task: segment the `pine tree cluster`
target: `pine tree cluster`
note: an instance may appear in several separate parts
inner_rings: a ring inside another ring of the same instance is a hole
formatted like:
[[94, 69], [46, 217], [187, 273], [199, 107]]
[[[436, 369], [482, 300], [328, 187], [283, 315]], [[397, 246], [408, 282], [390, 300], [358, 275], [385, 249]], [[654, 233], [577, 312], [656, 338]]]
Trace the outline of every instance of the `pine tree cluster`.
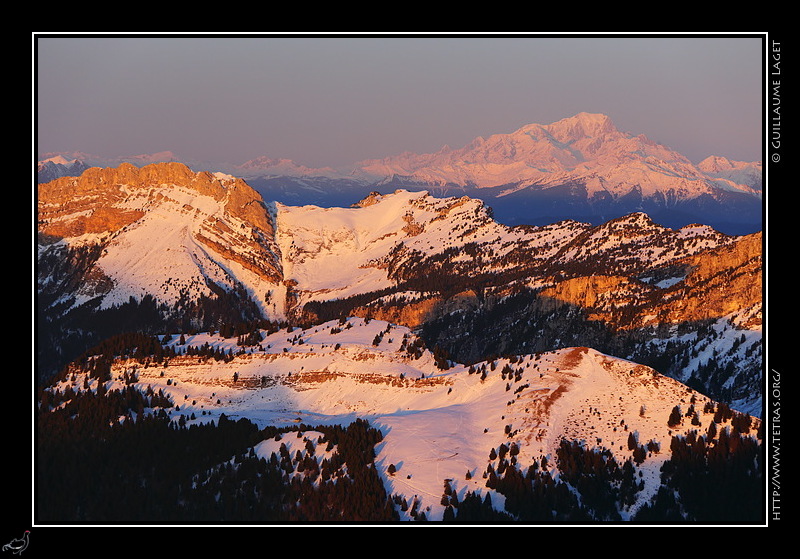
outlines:
[[347, 426], [318, 426], [313, 429], [323, 432], [326, 450], [335, 450], [329, 458], [320, 459], [311, 440], [293, 456], [284, 451], [267, 458], [255, 456], [252, 449], [260, 441], [312, 428], [303, 424], [284, 429], [270, 427], [260, 430], [245, 418], [234, 422], [223, 415], [217, 423], [189, 424], [172, 420], [164, 410], [173, 404], [161, 395], [127, 386], [122, 390], [98, 393], [90, 391], [51, 393], [43, 398], [37, 418], [37, 446], [35, 518], [43, 524], [85, 523], [195, 523], [199, 522], [240, 523], [391, 521], [399, 519], [376, 470], [374, 448], [383, 438], [380, 432], [361, 419]]

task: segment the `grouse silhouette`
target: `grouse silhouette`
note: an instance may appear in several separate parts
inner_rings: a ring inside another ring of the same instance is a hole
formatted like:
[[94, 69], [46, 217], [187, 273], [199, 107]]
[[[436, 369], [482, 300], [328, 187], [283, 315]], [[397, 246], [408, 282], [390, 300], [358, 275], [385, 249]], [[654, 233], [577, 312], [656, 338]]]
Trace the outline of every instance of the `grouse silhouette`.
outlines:
[[15, 554], [21, 554], [27, 547], [29, 543], [29, 537], [30, 531], [26, 530], [22, 538], [15, 539], [8, 543], [3, 546], [3, 551], [11, 551]]

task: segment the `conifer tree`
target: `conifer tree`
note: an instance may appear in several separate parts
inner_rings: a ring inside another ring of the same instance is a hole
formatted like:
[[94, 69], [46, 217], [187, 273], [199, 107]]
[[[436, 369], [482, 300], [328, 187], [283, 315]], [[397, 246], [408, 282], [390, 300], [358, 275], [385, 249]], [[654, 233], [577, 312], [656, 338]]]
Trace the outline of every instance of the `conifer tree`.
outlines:
[[682, 421], [682, 414], [679, 406], [675, 405], [673, 408], [668, 420], [668, 426], [673, 428], [679, 426]]

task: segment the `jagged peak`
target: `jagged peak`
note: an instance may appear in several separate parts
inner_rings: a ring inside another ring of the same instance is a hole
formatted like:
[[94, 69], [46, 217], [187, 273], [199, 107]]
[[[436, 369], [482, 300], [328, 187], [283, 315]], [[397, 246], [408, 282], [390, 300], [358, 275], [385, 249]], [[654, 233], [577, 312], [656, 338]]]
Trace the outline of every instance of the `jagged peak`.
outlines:
[[721, 156], [711, 155], [700, 162], [696, 167], [705, 172], [716, 172], [720, 170], [727, 170], [733, 168], [733, 163], [725, 157]]

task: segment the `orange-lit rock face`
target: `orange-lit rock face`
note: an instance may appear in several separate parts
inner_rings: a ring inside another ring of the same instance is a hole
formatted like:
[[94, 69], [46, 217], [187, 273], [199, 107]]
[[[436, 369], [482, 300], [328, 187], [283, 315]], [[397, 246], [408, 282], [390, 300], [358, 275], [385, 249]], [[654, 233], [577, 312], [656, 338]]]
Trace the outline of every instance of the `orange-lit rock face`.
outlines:
[[429, 321], [454, 312], [474, 310], [479, 307], [478, 297], [474, 291], [467, 290], [448, 297], [440, 295], [431, 296], [409, 301], [400, 298], [366, 306], [353, 308], [352, 314], [359, 317], [382, 320], [412, 328], [417, 328]]
[[241, 179], [234, 179], [232, 184], [225, 185], [208, 172], [195, 173], [183, 164], [175, 163], [160, 163], [138, 168], [127, 162], [116, 168], [90, 168], [79, 177], [64, 177], [38, 186], [38, 212], [41, 232], [56, 235], [70, 227], [60, 222], [68, 219], [83, 225], [72, 229], [88, 232], [113, 232], [140, 218], [143, 212], [124, 209], [120, 204], [132, 191], [149, 189], [162, 185], [173, 185], [192, 189], [199, 194], [209, 196], [225, 204], [225, 211], [237, 217], [250, 221], [256, 226], [266, 231], [271, 229], [271, 224], [261, 202], [261, 197]]
[[[762, 235], [761, 232], [743, 237], [733, 244], [699, 254], [686, 260], [693, 269], [684, 282], [683, 290], [679, 291], [680, 285], [674, 288], [677, 292], [667, 306], [671, 322], [723, 317], [732, 312], [761, 304], [763, 295], [762, 272]], [[760, 326], [760, 318], [753, 318], [749, 326]]]
[[[739, 310], [759, 307], [762, 301], [762, 234], [758, 233], [740, 238], [734, 243], [707, 250], [682, 260], [681, 264], [688, 272], [684, 278], [663, 288], [626, 277], [597, 275], [571, 278], [541, 290], [542, 304], [551, 306], [570, 305], [586, 310], [590, 319], [604, 321], [617, 328], [630, 328], [654, 323], [679, 323], [721, 318]], [[756, 313], [747, 326], [756, 327], [760, 325], [760, 313]]]
[[236, 263], [266, 281], [276, 283], [282, 279], [280, 264], [274, 250], [274, 225], [260, 195], [239, 178], [219, 178], [207, 172], [196, 173], [180, 163], [159, 163], [139, 168], [127, 163], [115, 168], [90, 168], [79, 177], [61, 178], [38, 186], [38, 229], [41, 239], [75, 238], [84, 235], [101, 235], [89, 242], [102, 244], [127, 228], [138, 225], [152, 208], [169, 207], [168, 216], [192, 216], [180, 226], [187, 228], [192, 239], [222, 261]]

